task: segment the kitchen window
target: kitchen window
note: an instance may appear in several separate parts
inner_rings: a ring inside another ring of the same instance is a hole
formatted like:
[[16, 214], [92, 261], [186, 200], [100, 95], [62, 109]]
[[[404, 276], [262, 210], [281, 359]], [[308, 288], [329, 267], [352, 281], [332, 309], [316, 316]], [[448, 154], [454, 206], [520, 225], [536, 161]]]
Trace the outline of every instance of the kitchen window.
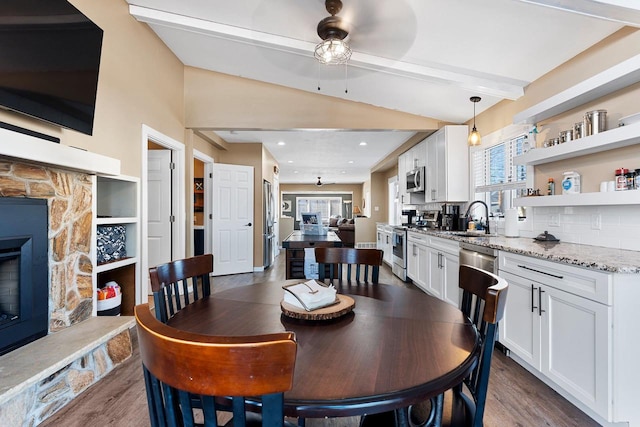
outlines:
[[[506, 210], [513, 207], [513, 200], [517, 197], [519, 190], [526, 188], [526, 165], [514, 165], [514, 157], [523, 153], [523, 147], [527, 138], [527, 134], [521, 134], [515, 137], [504, 140], [488, 147], [481, 147], [472, 152], [472, 169], [473, 185], [476, 200], [483, 200], [489, 206], [491, 215], [502, 216]], [[519, 207], [519, 217], [525, 217], [525, 208]]]

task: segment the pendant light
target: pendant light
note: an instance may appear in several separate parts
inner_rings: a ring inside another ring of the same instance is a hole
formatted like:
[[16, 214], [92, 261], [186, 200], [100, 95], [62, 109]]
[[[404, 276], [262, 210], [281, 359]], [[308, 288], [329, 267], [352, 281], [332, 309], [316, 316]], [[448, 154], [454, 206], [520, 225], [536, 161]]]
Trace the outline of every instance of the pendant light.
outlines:
[[475, 104], [481, 100], [481, 98], [477, 96], [474, 96], [470, 98], [470, 100], [474, 106], [474, 112], [473, 119], [474, 117], [473, 126], [471, 133], [469, 134], [468, 141], [469, 146], [477, 146], [481, 144], [481, 136], [479, 132], [477, 131], [475, 123]]

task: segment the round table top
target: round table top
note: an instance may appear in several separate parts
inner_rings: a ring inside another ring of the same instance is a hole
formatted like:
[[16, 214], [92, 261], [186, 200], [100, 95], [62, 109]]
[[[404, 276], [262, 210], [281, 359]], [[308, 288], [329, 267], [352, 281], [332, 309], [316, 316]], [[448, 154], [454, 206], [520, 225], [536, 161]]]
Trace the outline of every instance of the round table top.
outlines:
[[270, 282], [240, 287], [214, 294], [185, 307], [169, 320], [169, 325], [179, 329], [212, 335], [253, 335], [287, 331], [295, 332], [298, 345], [293, 388], [285, 394], [285, 411], [287, 415], [304, 417], [351, 416], [397, 409], [432, 397], [460, 383], [475, 365], [480, 350], [476, 330], [459, 309], [420, 291], [382, 284], [339, 286], [337, 292], [350, 295], [356, 302], [353, 312], [331, 321], [307, 321], [288, 318], [282, 314], [280, 306], [284, 291], [281, 286], [297, 282], [290, 280], [285, 282]]

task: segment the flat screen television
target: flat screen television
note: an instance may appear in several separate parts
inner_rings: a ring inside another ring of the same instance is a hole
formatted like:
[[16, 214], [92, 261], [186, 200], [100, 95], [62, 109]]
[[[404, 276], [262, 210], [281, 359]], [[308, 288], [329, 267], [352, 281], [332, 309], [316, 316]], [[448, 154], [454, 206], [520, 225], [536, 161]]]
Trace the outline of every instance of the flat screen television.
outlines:
[[67, 128], [91, 135], [93, 131], [94, 116], [103, 31], [76, 8], [65, 0], [0, 0], [0, 107], [21, 113]]

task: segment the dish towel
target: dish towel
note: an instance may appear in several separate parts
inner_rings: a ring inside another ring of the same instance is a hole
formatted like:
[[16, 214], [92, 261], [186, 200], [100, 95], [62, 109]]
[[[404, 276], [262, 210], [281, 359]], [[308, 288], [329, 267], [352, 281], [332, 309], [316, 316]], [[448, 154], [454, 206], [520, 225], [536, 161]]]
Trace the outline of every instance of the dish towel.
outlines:
[[315, 248], [305, 248], [304, 265], [304, 274], [306, 279], [319, 279], [318, 269], [318, 265], [315, 259]]
[[331, 285], [327, 287], [319, 284], [314, 279], [309, 281], [293, 285], [286, 286], [284, 294], [284, 302], [309, 311], [327, 306], [333, 304], [336, 300], [336, 289]]

